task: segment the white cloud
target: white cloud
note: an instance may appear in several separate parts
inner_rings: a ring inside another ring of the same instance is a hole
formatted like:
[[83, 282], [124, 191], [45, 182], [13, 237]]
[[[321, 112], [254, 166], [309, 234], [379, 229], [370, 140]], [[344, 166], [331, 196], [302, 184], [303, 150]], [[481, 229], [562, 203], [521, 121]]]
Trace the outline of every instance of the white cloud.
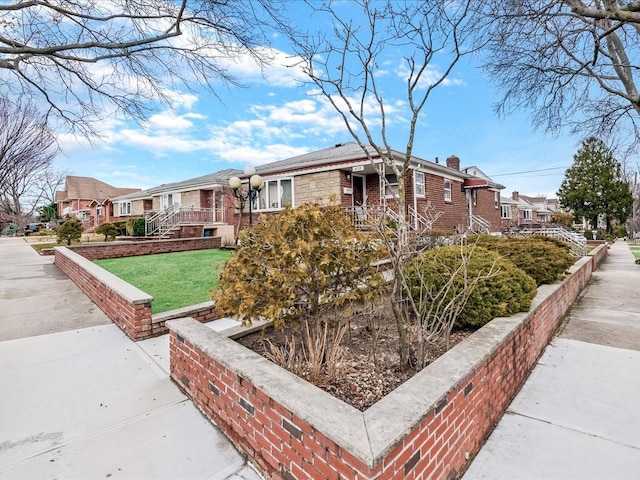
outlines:
[[241, 83], [254, 83], [267, 84], [273, 87], [279, 87], [286, 88], [298, 86], [305, 76], [300, 68], [300, 58], [277, 49], [265, 47], [262, 47], [257, 50], [258, 54], [268, 59], [266, 65], [262, 66], [257, 63], [254, 58], [247, 54], [239, 55], [235, 57], [227, 59], [224, 64], [230, 74], [238, 78]]
[[[437, 65], [429, 64], [422, 73], [422, 75], [418, 87], [424, 89], [434, 84], [440, 80], [444, 74]], [[411, 72], [405, 61], [402, 61], [396, 70], [396, 75], [406, 82]], [[449, 76], [442, 81], [441, 86], [459, 86], [467, 84], [463, 80]]]

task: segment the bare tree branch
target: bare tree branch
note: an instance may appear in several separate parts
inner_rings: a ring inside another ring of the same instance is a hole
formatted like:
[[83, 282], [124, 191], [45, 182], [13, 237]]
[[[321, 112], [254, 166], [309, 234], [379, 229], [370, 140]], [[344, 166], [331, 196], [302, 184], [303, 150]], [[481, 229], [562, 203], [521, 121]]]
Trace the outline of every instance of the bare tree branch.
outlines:
[[0, 3], [0, 81], [3, 93], [14, 97], [29, 96], [45, 103], [52, 118], [62, 119], [71, 130], [86, 134], [96, 134], [93, 123], [116, 111], [141, 121], [158, 104], [171, 105], [174, 91], [193, 91], [196, 85], [205, 86], [212, 94], [220, 84], [239, 84], [227, 69], [229, 60], [245, 54], [262, 65], [270, 59], [264, 46], [268, 44], [267, 26], [287, 31], [286, 19], [278, 0], [256, 0], [249, 2], [210, 0], [124, 0], [94, 1], [90, 0], [20, 1]]

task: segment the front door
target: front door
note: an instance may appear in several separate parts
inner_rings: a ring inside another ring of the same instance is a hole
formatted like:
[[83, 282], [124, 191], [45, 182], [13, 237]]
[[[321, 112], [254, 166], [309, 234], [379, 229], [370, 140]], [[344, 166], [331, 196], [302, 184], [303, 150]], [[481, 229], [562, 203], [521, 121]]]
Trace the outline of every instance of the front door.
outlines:
[[353, 206], [360, 206], [364, 205], [365, 199], [365, 180], [364, 176], [358, 175], [352, 175], [352, 190]]

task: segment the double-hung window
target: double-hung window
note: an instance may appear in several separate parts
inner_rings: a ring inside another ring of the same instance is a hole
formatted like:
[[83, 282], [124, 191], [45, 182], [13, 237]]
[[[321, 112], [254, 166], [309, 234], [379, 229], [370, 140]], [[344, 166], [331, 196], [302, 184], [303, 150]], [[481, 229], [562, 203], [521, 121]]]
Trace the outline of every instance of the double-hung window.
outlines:
[[414, 171], [414, 183], [415, 195], [421, 197], [425, 197], [425, 176], [424, 172]]
[[399, 188], [398, 179], [396, 175], [392, 173], [393, 174], [385, 174], [385, 197], [390, 198], [394, 198], [398, 196], [399, 192]]
[[526, 220], [532, 220], [532, 210], [530, 209], [526, 209], [524, 210], [523, 211], [523, 219]]
[[452, 201], [452, 189], [451, 180], [448, 179], [444, 179], [444, 199], [447, 203]]
[[293, 183], [291, 178], [284, 178], [286, 179], [269, 180], [264, 182], [263, 186], [258, 196], [254, 201], [252, 206], [256, 210], [283, 209], [287, 205], [293, 205]]
[[131, 202], [118, 202], [118, 215], [121, 216], [127, 216], [131, 215]]
[[510, 219], [512, 218], [511, 207], [510, 205], [501, 205], [501, 218], [506, 219]]

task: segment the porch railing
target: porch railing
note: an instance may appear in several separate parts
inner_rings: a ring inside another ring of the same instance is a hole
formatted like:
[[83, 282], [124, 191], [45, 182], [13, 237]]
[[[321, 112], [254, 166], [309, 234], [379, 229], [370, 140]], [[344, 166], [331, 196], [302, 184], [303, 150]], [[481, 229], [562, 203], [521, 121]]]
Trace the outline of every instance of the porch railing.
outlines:
[[180, 226], [187, 225], [193, 225], [223, 223], [224, 219], [223, 212], [219, 210], [181, 206], [179, 207], [173, 207], [157, 212], [145, 212], [145, 231], [147, 236], [151, 236], [158, 235], [161, 239], [170, 232]]
[[491, 230], [491, 226], [489, 221], [480, 216], [476, 215], [471, 215], [469, 221], [469, 228], [472, 232], [479, 233], [489, 233]]
[[514, 233], [515, 236], [531, 236], [536, 235], [549, 237], [558, 239], [566, 243], [570, 246], [570, 251], [573, 256], [580, 257], [586, 255], [586, 238], [580, 234], [561, 227], [555, 227], [551, 228], [527, 229], [522, 229]]

